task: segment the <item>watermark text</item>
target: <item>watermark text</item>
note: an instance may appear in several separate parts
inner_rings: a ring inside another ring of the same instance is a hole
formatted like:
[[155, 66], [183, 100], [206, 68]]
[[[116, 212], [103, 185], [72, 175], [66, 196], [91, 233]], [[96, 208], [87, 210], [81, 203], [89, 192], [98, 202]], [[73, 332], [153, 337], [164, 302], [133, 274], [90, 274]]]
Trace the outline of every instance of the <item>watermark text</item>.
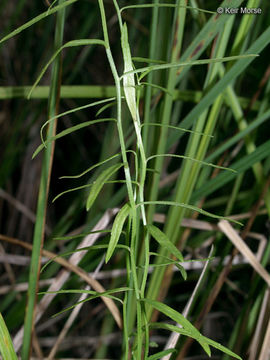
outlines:
[[227, 7], [218, 7], [217, 9], [217, 13], [220, 14], [227, 14], [231, 15], [238, 14], [243, 15], [247, 14], [252, 15], [258, 15], [262, 14], [262, 9], [258, 7], [258, 8], [241, 7], [237, 8]]

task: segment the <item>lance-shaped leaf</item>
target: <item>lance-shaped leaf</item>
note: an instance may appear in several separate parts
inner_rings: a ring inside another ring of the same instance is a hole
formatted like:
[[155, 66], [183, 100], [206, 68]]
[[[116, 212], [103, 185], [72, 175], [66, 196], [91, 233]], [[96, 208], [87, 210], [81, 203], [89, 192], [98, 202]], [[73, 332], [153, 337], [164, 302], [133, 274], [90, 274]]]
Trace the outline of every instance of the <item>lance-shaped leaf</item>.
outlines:
[[201, 333], [180, 313], [170, 307], [169, 306], [157, 301], [148, 299], [145, 298], [145, 299], [140, 300], [145, 302], [170, 318], [175, 321], [179, 324], [187, 331], [190, 333], [190, 336], [197, 340], [202, 347], [209, 356], [211, 355], [211, 351], [209, 346], [206, 341], [207, 338], [203, 337]]
[[164, 233], [157, 227], [153, 225], [147, 225], [146, 227], [149, 232], [154, 239], [163, 247], [166, 247], [179, 261], [183, 262], [184, 260], [182, 254], [176, 247], [168, 238], [165, 233]]
[[121, 236], [123, 226], [125, 222], [125, 221], [129, 214], [131, 209], [129, 205], [130, 204], [125, 204], [118, 213], [114, 221], [111, 233], [111, 235], [105, 261], [107, 263], [113, 254], [119, 240], [120, 234]]
[[126, 23], [125, 23], [122, 28], [121, 41], [122, 48], [124, 61], [124, 69], [123, 82], [124, 92], [128, 107], [132, 116], [133, 120], [136, 121], [136, 115], [137, 111], [136, 104], [136, 98], [135, 81], [134, 74], [131, 74], [125, 75], [126, 71], [127, 72], [133, 71], [132, 61], [130, 49], [128, 41], [128, 35]]
[[43, 131], [45, 127], [56, 119], [69, 114], [85, 109], [91, 107], [109, 102], [113, 101], [116, 98], [112, 97], [114, 98], [105, 99], [98, 101], [93, 102], [89, 104], [88, 104], [78, 107], [72, 109], [59, 114], [54, 116], [46, 121], [41, 128], [40, 132], [40, 136], [43, 143], [44, 142]]
[[242, 358], [222, 345], [210, 339], [203, 336], [203, 340], [207, 342], [210, 346], [214, 347], [219, 350], [239, 360], [242, 360]]
[[86, 204], [86, 207], [87, 211], [90, 209], [106, 181], [116, 172], [123, 166], [122, 162], [121, 164], [116, 164], [106, 169], [101, 173], [93, 184], [90, 191]]
[[[178, 333], [187, 336], [192, 337], [190, 333], [187, 330], [183, 329], [171, 324], [161, 323], [150, 323], [149, 326], [150, 329], [163, 329]], [[209, 345], [239, 360], [242, 360], [241, 357], [236, 354], [227, 348], [220, 344], [204, 336], [200, 337]]]
[[38, 147], [35, 151], [32, 157], [33, 159], [45, 146], [46, 148], [47, 144], [69, 134], [81, 129], [97, 123], [106, 122], [111, 121], [116, 122], [116, 120], [112, 118], [108, 118], [106, 119], [100, 119], [87, 121], [71, 127], [66, 129], [62, 131], [56, 135], [49, 138], [44, 142], [40, 145]]

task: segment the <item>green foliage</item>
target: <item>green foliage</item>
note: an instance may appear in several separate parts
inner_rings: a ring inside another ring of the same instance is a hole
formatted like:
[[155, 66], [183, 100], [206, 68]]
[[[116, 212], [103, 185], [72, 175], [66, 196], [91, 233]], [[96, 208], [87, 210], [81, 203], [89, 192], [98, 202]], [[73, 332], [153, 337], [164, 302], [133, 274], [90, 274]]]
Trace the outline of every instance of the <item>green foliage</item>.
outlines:
[[[256, 238], [264, 239], [265, 213], [270, 214], [269, 159], [270, 142], [265, 134], [269, 117], [270, 72], [264, 70], [268, 65], [263, 56], [270, 41], [266, 2], [262, 1], [263, 13], [258, 17], [218, 14], [213, 3], [192, 1], [179, 0], [169, 3], [152, 2], [135, 4], [114, 0], [109, 4], [102, 0], [90, 4], [73, 0], [60, 0], [52, 3], [46, 11], [36, 17], [36, 10], [41, 8], [40, 4], [31, 10], [32, 19], [14, 30], [12, 20], [4, 33], [9, 33], [0, 40], [3, 49], [12, 50], [8, 40], [20, 33], [20, 41], [25, 38], [25, 50], [19, 47], [16, 51], [29, 56], [29, 63], [25, 68], [25, 82], [29, 71], [36, 80], [32, 87], [1, 89], [15, 102], [15, 97], [28, 94], [29, 101], [9, 109], [15, 122], [0, 167], [0, 176], [4, 190], [0, 194], [35, 223], [33, 234], [23, 243], [13, 241], [23, 233], [14, 231], [12, 243], [32, 250], [30, 267], [22, 271], [19, 281], [28, 280], [27, 305], [24, 309], [25, 299], [12, 293], [6, 296], [2, 306], [10, 318], [15, 305], [25, 311], [25, 318], [22, 344], [17, 333], [13, 347], [6, 325], [0, 315], [0, 350], [4, 359], [15, 359], [22, 345], [22, 360], [30, 357], [35, 315], [39, 276], [43, 279], [53, 278], [55, 287], [63, 273], [68, 277], [68, 271], [59, 272], [59, 259], [70, 256], [70, 272], [76, 258], [80, 262], [74, 275], [56, 289], [38, 292], [46, 299], [58, 295], [51, 306], [55, 317], [73, 310], [65, 325], [71, 327], [73, 316], [81, 317], [77, 323], [80, 333], [108, 335], [116, 330], [111, 317], [93, 319], [85, 324], [85, 306], [92, 311], [101, 298], [114, 304], [110, 309], [117, 324], [123, 334], [121, 348], [117, 344], [117, 356], [123, 360], [134, 359], [138, 360], [185, 357], [190, 342], [195, 341], [201, 346], [190, 350], [193, 355], [201, 356], [202, 348], [210, 358], [212, 347], [223, 353], [224, 359], [245, 357], [252, 339], [265, 290], [258, 275], [251, 275], [245, 264], [232, 269], [234, 276], [225, 286], [225, 274], [230, 273], [224, 262], [231, 254], [231, 246], [216, 224], [219, 220], [226, 219], [239, 229], [244, 225], [243, 237], [252, 236], [252, 230], [257, 231]], [[36, 208], [36, 214], [32, 214], [22, 200], [14, 201], [5, 193], [14, 189], [18, 174], [29, 172], [16, 167], [34, 132], [36, 140], [29, 145], [28, 154], [36, 146], [39, 135], [42, 141], [33, 154], [34, 163], [40, 161], [41, 171], [38, 194], [29, 208]], [[214, 303], [221, 313], [229, 313], [231, 323], [239, 316], [234, 332], [225, 328], [222, 342], [226, 345], [232, 332], [228, 348], [203, 335], [198, 329]], [[214, 272], [206, 266], [201, 277], [190, 265], [206, 259], [205, 250], [213, 240], [215, 244]], [[79, 273], [96, 277], [103, 265], [105, 270], [101, 277], [100, 291], [80, 288]], [[166, 330], [179, 337], [177, 342], [162, 349], [158, 341], [152, 342], [152, 332], [160, 336]], [[115, 346], [98, 340], [97, 358], [115, 357]], [[35, 128], [45, 106], [33, 99], [48, 97], [47, 114], [39, 133]], [[41, 42], [31, 51], [32, 38], [29, 30], [33, 25], [39, 27]], [[55, 253], [41, 270], [42, 248], [48, 248]], [[224, 0], [219, 7], [242, 7], [244, 0]], [[268, 266], [270, 246], [265, 240], [266, 246], [262, 264]], [[245, 224], [245, 218], [231, 218], [232, 213], [248, 213], [250, 220]], [[171, 323], [154, 320], [156, 313], [169, 318]], [[55, 37], [52, 48], [46, 48], [52, 31]], [[258, 0], [249, 0], [246, 7], [258, 7]], [[75, 102], [75, 98], [96, 99], [88, 103]], [[245, 313], [253, 314], [246, 327]], [[49, 89], [37, 84], [49, 80]], [[260, 216], [259, 208], [265, 198], [265, 208]], [[232, 306], [240, 302], [245, 304], [242, 310]], [[173, 269], [179, 270], [182, 276], [173, 277]], [[55, 173], [61, 175], [61, 182], [55, 181]], [[18, 6], [18, 16], [24, 4], [22, 0]], [[9, 224], [0, 234], [12, 230]], [[67, 180], [77, 185], [61, 185]], [[261, 355], [260, 345], [256, 350], [257, 358]], [[55, 146], [63, 137], [62, 148]], [[122, 274], [112, 279], [115, 270]], [[56, 357], [57, 348], [48, 357]], [[14, 72], [21, 60], [17, 57]], [[65, 24], [67, 41], [63, 41]], [[16, 279], [8, 272], [12, 284]], [[220, 291], [224, 295], [215, 301]], [[56, 324], [57, 331], [62, 332], [60, 325]], [[51, 76], [46, 77], [52, 64]], [[185, 232], [182, 226], [191, 226]], [[10, 224], [17, 222], [15, 216]], [[104, 118], [96, 119], [102, 113]]]
[[11, 340], [10, 335], [3, 318], [0, 312], [0, 353], [3, 357], [3, 359], [10, 360], [17, 360], [17, 357]]
[[86, 204], [86, 210], [89, 211], [93, 204], [103, 187], [107, 180], [124, 165], [122, 164], [115, 164], [103, 171], [98, 177], [93, 184], [89, 193]]
[[172, 319], [182, 326], [189, 336], [193, 338], [198, 341], [205, 351], [210, 357], [211, 353], [209, 346], [198, 330], [181, 314], [165, 304], [154, 300], [146, 299], [141, 299], [144, 301], [148, 304], [152, 306], [159, 311]]
[[122, 232], [123, 226], [126, 220], [130, 213], [130, 208], [129, 204], [125, 204], [119, 212], [116, 217], [112, 228], [111, 235], [107, 252], [106, 256], [105, 261], [108, 262], [113, 254], [119, 240], [119, 238]]
[[148, 224], [147, 229], [149, 232], [158, 243], [162, 246], [167, 248], [171, 253], [173, 255], [181, 262], [185, 261], [184, 260], [182, 253], [178, 250], [174, 244], [172, 244], [168, 238], [160, 229], [153, 225], [149, 225]]

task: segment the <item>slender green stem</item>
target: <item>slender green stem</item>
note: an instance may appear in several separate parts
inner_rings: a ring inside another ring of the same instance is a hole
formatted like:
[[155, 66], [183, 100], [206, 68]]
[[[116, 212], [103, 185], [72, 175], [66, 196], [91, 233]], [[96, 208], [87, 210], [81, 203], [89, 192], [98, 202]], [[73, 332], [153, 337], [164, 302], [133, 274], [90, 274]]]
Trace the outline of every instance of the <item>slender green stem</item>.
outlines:
[[[137, 301], [136, 307], [137, 311], [137, 332], [139, 341], [138, 341], [136, 353], [139, 360], [142, 352], [142, 314], [140, 301], [138, 301], [141, 297], [138, 282], [136, 267], [137, 227], [137, 215], [134, 192], [133, 191], [129, 165], [127, 159], [127, 151], [125, 146], [125, 142], [122, 125], [121, 110], [122, 105], [121, 94], [121, 89], [120, 80], [115, 64], [110, 48], [107, 28], [104, 5], [102, 0], [99, 0], [99, 4], [102, 21], [103, 30], [107, 56], [111, 69], [114, 78], [116, 90], [117, 108], [117, 126], [120, 145], [123, 162], [128, 194], [131, 208], [132, 228], [131, 232], [130, 257], [130, 261], [132, 277], [132, 280], [134, 284], [134, 288]], [[138, 126], [138, 127], [140, 131], [140, 127]]]
[[[31, 343], [34, 320], [34, 312], [36, 301], [36, 295], [38, 291], [38, 283], [40, 268], [40, 253], [43, 246], [44, 234], [44, 225], [46, 217], [46, 210], [52, 164], [54, 149], [54, 145], [50, 143], [45, 151], [43, 160], [39, 192], [35, 227], [34, 231], [33, 248], [30, 268], [28, 294], [28, 301], [24, 324], [25, 324], [22, 349], [22, 360], [26, 360], [30, 358], [31, 350]], [[59, 56], [53, 66], [49, 102], [49, 112], [48, 117], [50, 118], [56, 115], [57, 109], [57, 104], [59, 99], [60, 87], [61, 63], [61, 59]], [[62, 45], [65, 14], [65, 9], [61, 9], [57, 14], [56, 22], [55, 43], [55, 49], [59, 49]], [[56, 123], [54, 123], [49, 125], [48, 132], [48, 137], [54, 136], [56, 131]], [[59, 5], [64, 2], [64, 0], [60, 0]]]

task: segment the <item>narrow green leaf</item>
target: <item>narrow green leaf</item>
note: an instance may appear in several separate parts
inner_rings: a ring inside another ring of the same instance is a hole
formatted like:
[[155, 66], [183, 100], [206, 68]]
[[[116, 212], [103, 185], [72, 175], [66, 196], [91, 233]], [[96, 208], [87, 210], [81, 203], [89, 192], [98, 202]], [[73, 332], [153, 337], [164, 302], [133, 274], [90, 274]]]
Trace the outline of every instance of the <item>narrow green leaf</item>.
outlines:
[[[73, 188], [66, 190], [56, 196], [52, 201], [53, 202], [55, 201], [65, 194], [67, 194], [67, 193], [83, 189], [91, 187], [93, 184], [94, 183], [89, 183], [91, 184], [88, 184]], [[106, 181], [105, 184], [113, 184], [120, 183], [118, 184], [124, 183], [125, 185], [126, 181], [127, 180], [115, 180], [111, 181]], [[139, 183], [135, 181], [131, 181], [131, 183], [138, 186], [139, 188]]]
[[201, 335], [197, 329], [180, 313], [173, 309], [167, 305], [158, 301], [145, 298], [140, 300], [141, 301], [145, 302], [156, 309], [157, 310], [170, 318], [179, 324], [185, 329], [194, 335], [195, 338], [200, 337]]
[[158, 155], [154, 155], [147, 158], [147, 162], [152, 159], [158, 157], [168, 157], [181, 158], [187, 160], [188, 160], [199, 163], [203, 165], [209, 166], [215, 168], [222, 170], [225, 170], [237, 173], [237, 171], [233, 169], [217, 165], [196, 159], [182, 155], [172, 154], [156, 154]]
[[121, 154], [117, 153], [119, 154], [116, 154], [100, 162], [99, 162], [92, 166], [87, 169], [81, 173], [77, 175], [69, 176], [64, 176], [60, 177], [60, 179], [69, 178], [79, 178], [81, 177], [95, 168], [100, 166], [101, 165], [102, 165], [111, 160], [119, 156]]
[[183, 262], [184, 260], [182, 253], [178, 250], [176, 246], [172, 243], [171, 242], [165, 234], [159, 228], [155, 226], [150, 224], [151, 225], [146, 225], [147, 230], [148, 230], [151, 235], [160, 245], [161, 246], [167, 248], [179, 261]]
[[[109, 294], [114, 293], [115, 293], [117, 289], [111, 289], [113, 290], [109, 290], [103, 293], [98, 293], [95, 295], [93, 295], [83, 300], [78, 302], [71, 306], [57, 313], [52, 316], [53, 318], [63, 313], [72, 309], [78, 305], [85, 302], [90, 301], [94, 299], [98, 298], [102, 296], [109, 298], [113, 300], [119, 301], [119, 302], [123, 303], [123, 301], [117, 297]], [[122, 288], [122, 291], [131, 291], [134, 289], [130, 288]]]
[[242, 360], [242, 358], [227, 348], [220, 344], [208, 338], [203, 336], [204, 340], [210, 345], [223, 352], [239, 360]]
[[[178, 333], [182, 335], [192, 337], [191, 333], [182, 328], [180, 328], [174, 325], [165, 323], [150, 323], [149, 326], [150, 329], [164, 329], [169, 331]], [[212, 346], [221, 351], [240, 360], [243, 360], [238, 355], [231, 351], [227, 348], [220, 344], [204, 336], [200, 336], [208, 345]]]
[[[203, 215], [208, 216], [214, 218], [220, 219], [224, 219], [242, 226], [243, 224], [230, 218], [216, 215], [212, 213], [210, 213], [202, 209], [192, 205], [184, 204], [186, 203], [181, 203], [170, 201], [146, 201], [142, 203], [152, 205], [151, 204], [163, 205], [176, 206], [185, 208], [189, 210], [196, 211], [202, 214]], [[136, 205], [139, 206], [141, 203], [140, 203]]]
[[104, 296], [105, 297], [108, 295], [115, 293], [123, 292], [125, 291], [132, 290], [132, 288], [126, 287], [119, 287], [121, 288], [117, 288], [105, 291], [106, 292], [98, 292], [93, 290], [77, 289], [72, 289], [53, 291], [49, 291], [39, 292], [38, 295], [49, 294], [69, 294], [73, 293], [82, 294], [86, 294], [84, 293], [98, 297]]
[[[134, 77], [132, 61], [130, 49], [128, 41], [128, 35], [126, 23], [125, 23], [122, 28], [121, 41], [122, 49], [124, 60], [124, 67], [123, 84], [124, 92], [128, 107], [132, 116], [133, 120], [136, 121], [137, 115], [136, 97], [135, 84], [135, 79]], [[125, 74], [128, 73], [130, 74]]]
[[245, 54], [247, 55], [232, 56], [220, 58], [205, 59], [192, 61], [180, 62], [163, 64], [144, 67], [134, 70], [125, 71], [123, 76], [121, 78], [125, 76], [135, 74], [142, 73], [144, 74], [140, 76], [140, 79], [148, 74], [149, 72], [154, 71], [167, 69], [176, 67], [195, 66], [210, 64], [221, 62], [226, 62], [231, 61], [248, 58], [255, 57], [259, 56], [256, 54]]
[[73, 132], [94, 124], [108, 121], [112, 121], [116, 122], [116, 119], [110, 118], [106, 118], [108, 119], [102, 119], [87, 121], [80, 124], [76, 125], [64, 130], [56, 135], [48, 139], [36, 149], [32, 157], [32, 159], [35, 158], [38, 153], [49, 143], [60, 138], [69, 134]]
[[77, 1], [79, 0], [68, 0], [63, 3], [53, 8], [46, 11], [29, 21], [24, 24], [10, 33], [0, 40], [0, 44], [18, 34], [29, 27], [38, 22], [44, 18], [62, 9], [63, 8], [68, 6]]
[[181, 8], [185, 8], [191, 10], [199, 11], [205, 13], [212, 14], [216, 14], [216, 12], [211, 11], [195, 7], [189, 6], [183, 6], [175, 4], [171, 4], [163, 3], [154, 4], [149, 3], [149, 4], [130, 5], [124, 7], [120, 9], [121, 12], [128, 9], [139, 8], [149, 8], [158, 7], [162, 8], [163, 7], [167, 8], [168, 7], [173, 8], [177, 8], [177, 7]]
[[168, 89], [158, 85], [152, 83], [144, 82], [140, 82], [140, 85], [138, 86], [142, 85], [151, 86], [149, 87], [155, 88], [161, 91], [166, 93], [170, 96], [173, 97], [174, 95], [173, 93], [168, 90]]
[[[217, 96], [223, 92], [230, 83], [235, 82], [237, 78], [247, 67], [255, 58], [246, 58], [244, 59], [239, 59], [221, 79], [212, 87], [192, 110], [188, 114], [181, 122], [181, 125], [188, 128], [195, 122], [199, 115], [202, 114], [205, 109], [213, 103]], [[259, 53], [269, 44], [270, 34], [270, 27], [268, 27], [251, 46], [247, 50], [247, 52], [252, 53]], [[172, 136], [168, 141], [173, 144], [179, 139], [179, 136]], [[187, 49], [189, 54], [190, 54], [195, 50], [193, 46]], [[199, 35], [202, 40], [203, 36], [207, 36], [207, 34], [203, 32]], [[208, 29], [210, 38], [214, 32]], [[220, 16], [220, 20], [221, 19], [226, 17]], [[183, 73], [178, 76], [183, 76]], [[209, 42], [207, 40], [206, 44]], [[194, 45], [193, 43], [190, 45]], [[186, 69], [188, 70], [188, 66]]]
[[118, 213], [116, 217], [115, 218], [112, 229], [109, 244], [107, 251], [105, 262], [107, 263], [111, 257], [119, 240], [119, 238], [122, 232], [123, 226], [125, 222], [127, 217], [129, 216], [131, 208], [130, 208], [129, 204], [125, 204]]
[[103, 112], [109, 108], [112, 107], [118, 103], [115, 101], [114, 102], [107, 104], [103, 106], [97, 111], [96, 116], [98, 116]]
[[182, 326], [183, 326], [183, 328], [189, 332], [192, 337], [198, 341], [205, 351], [209, 356], [211, 355], [211, 351], [208, 344], [207, 344], [205, 339], [197, 329], [180, 313], [173, 309], [167, 305], [157, 301], [148, 299], [145, 298], [145, 299], [140, 300], [145, 302], [173, 320]]
[[178, 352], [173, 348], [171, 349], [164, 350], [148, 357], [147, 359], [150, 360], [158, 360], [162, 358], [162, 357], [167, 355], [170, 354]]
[[67, 194], [67, 193], [83, 189], [91, 187], [93, 184], [94, 183], [89, 183], [91, 184], [88, 184], [77, 187], [66, 190], [62, 192], [53, 198], [52, 203], [56, 201], [59, 198], [65, 194]]
[[180, 334], [185, 336], [192, 337], [190, 332], [184, 329], [185, 328], [178, 327], [174, 325], [165, 323], [157, 322], [155, 323], [150, 323], [149, 325], [149, 329], [161, 329], [168, 330], [168, 331], [180, 333]]
[[0, 353], [1, 353], [4, 360], [17, 360], [17, 358], [12, 342], [9, 332], [7, 328], [4, 320], [1, 313], [0, 314]]
[[209, 156], [205, 159], [208, 161], [218, 157], [221, 154], [225, 153], [226, 150], [238, 142], [253, 131], [254, 130], [261, 125], [270, 118], [270, 110], [268, 110], [257, 118], [252, 121], [247, 127], [232, 137], [227, 141], [223, 144]]
[[[257, 147], [255, 151], [243, 157], [239, 160], [230, 165], [231, 167], [237, 171], [238, 175], [251, 168], [253, 164], [255, 164], [269, 156], [270, 150], [270, 140]], [[235, 173], [223, 173], [218, 174], [214, 179], [210, 179], [206, 182], [198, 189], [193, 192], [191, 199], [191, 201], [197, 201], [200, 197], [208, 195], [212, 193], [216, 190], [222, 187], [237, 176]], [[228, 219], [226, 220], [233, 221]]]
[[105, 46], [105, 42], [103, 40], [97, 39], [79, 39], [77, 40], [73, 40], [68, 42], [59, 48], [53, 55], [41, 71], [37, 79], [31, 89], [28, 95], [28, 99], [30, 98], [33, 91], [39, 82], [50, 65], [62, 50], [65, 48], [73, 47], [91, 45], [101, 45]]
[[[156, 268], [154, 267], [159, 267], [171, 265], [175, 265], [178, 269], [183, 277], [184, 280], [188, 279], [187, 278], [187, 274], [183, 266], [178, 263], [180, 262], [176, 261], [170, 260], [169, 261], [162, 263], [155, 264], [157, 263], [151, 264], [150, 262], [149, 267]], [[157, 254], [156, 254], [157, 256], [159, 255]], [[144, 266], [141, 267], [144, 268]]]
[[191, 130], [179, 127], [166, 124], [158, 123], [152, 123], [148, 122], [150, 123], [143, 123], [141, 126], [141, 127], [146, 126], [154, 126], [165, 127], [176, 130], [184, 132], [191, 133], [199, 135], [213, 138], [213, 135], [206, 134], [201, 132]]
[[153, 63], [160, 64], [164, 64], [167, 62], [165, 61], [159, 60], [147, 58], [141, 57], [132, 57], [132, 60], [138, 62]]
[[93, 184], [90, 191], [86, 204], [86, 209], [88, 212], [102, 188], [105, 182], [116, 172], [124, 165], [122, 164], [116, 164], [106, 169], [101, 173]]
[[115, 96], [111, 98], [105, 99], [88, 104], [78, 107], [72, 109], [54, 116], [46, 121], [41, 128], [40, 132], [40, 136], [43, 143], [44, 143], [43, 131], [46, 126], [56, 119], [69, 114], [85, 109], [91, 107], [95, 106], [115, 100]]
[[[95, 296], [93, 295], [83, 300], [79, 301], [71, 306], [68, 307], [58, 312], [53, 315], [52, 314], [52, 318], [54, 318], [66, 312], [67, 311], [69, 311], [76, 307], [76, 306], [86, 302], [89, 301], [93, 300], [101, 296]], [[123, 301], [117, 297], [113, 295], [107, 295], [103, 297], [105, 297], [109, 299], [117, 301], [123, 304]]]

